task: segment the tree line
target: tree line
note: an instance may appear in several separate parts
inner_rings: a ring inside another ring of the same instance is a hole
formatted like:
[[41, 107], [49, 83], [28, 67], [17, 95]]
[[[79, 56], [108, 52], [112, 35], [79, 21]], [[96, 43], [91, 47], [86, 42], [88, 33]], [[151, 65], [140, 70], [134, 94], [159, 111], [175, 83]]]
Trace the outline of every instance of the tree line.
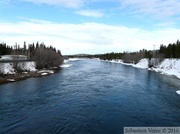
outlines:
[[39, 42], [26, 45], [26, 42], [24, 42], [23, 47], [19, 47], [21, 46], [17, 44], [17, 43], [13, 46], [6, 45], [6, 43], [0, 43], [0, 55], [26, 55], [28, 60], [32, 60], [36, 62], [36, 68], [38, 69], [54, 67], [59, 67], [63, 62], [63, 57], [60, 51], [61, 50], [55, 50], [57, 49], [51, 46], [47, 47], [44, 43], [39, 43]]
[[162, 44], [160, 47], [159, 53], [162, 54], [164, 54], [162, 55], [166, 58], [180, 58], [180, 42], [178, 39], [176, 43], [171, 43], [167, 45], [169, 46], [166, 46]]
[[157, 58], [161, 60], [164, 58], [180, 58], [180, 42], [178, 39], [176, 43], [171, 43], [166, 46], [167, 45], [160, 45], [160, 48], [156, 50], [148, 50], [144, 49], [136, 52], [131, 52], [115, 53], [113, 52], [99, 55], [95, 55], [96, 58], [99, 58], [103, 60], [121, 59], [126, 63], [136, 63], [141, 59], [146, 58], [150, 59], [153, 58]]
[[122, 59], [125, 63], [137, 63], [140, 59], [145, 58], [152, 58], [153, 56], [152, 57], [153, 52], [151, 51], [149, 51], [144, 49], [142, 50], [141, 50], [137, 52], [131, 52], [115, 53], [114, 52], [98, 55], [97, 58], [99, 58], [103, 60], [111, 60], [116, 59], [114, 60], [118, 59]]
[[10, 54], [13, 49], [11, 45], [11, 47], [7, 45], [5, 44], [7, 43], [0, 43], [0, 55], [6, 55]]

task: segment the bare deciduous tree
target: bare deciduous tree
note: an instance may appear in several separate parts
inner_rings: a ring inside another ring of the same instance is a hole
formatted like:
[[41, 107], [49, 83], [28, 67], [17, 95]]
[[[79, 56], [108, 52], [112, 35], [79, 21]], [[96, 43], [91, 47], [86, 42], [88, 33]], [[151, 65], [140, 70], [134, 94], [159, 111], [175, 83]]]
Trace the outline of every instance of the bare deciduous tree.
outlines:
[[42, 46], [39, 47], [35, 49], [35, 51], [32, 59], [36, 61], [36, 64], [37, 68], [46, 68], [55, 67], [59, 67], [59, 65], [63, 63], [63, 59], [61, 53], [58, 53], [51, 49], [52, 48], [47, 48], [42, 45]]

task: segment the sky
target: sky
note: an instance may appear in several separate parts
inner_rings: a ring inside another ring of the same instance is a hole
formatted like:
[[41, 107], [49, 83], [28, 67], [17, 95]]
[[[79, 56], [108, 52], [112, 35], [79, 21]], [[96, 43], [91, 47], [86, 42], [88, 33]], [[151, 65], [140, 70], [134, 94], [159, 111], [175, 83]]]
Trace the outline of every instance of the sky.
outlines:
[[53, 46], [60, 50], [63, 55], [76, 54], [99, 54], [111, 52], [131, 52], [143, 49], [151, 50], [159, 48], [160, 44], [168, 45], [170, 43], [176, 42], [180, 37], [180, 0], [0, 0], [0, 42], [6, 42], [6, 44], [13, 46], [16, 42], [22, 46], [25, 40], [26, 44], [36, 42], [43, 42], [48, 46], [52, 45]]

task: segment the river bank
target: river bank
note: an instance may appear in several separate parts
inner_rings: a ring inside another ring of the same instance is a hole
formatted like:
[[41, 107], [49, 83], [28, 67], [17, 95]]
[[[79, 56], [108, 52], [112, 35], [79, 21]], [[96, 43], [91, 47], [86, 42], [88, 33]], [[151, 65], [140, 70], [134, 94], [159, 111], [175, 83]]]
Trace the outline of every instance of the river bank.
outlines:
[[4, 84], [18, 81], [23, 80], [34, 77], [40, 77], [45, 76], [56, 73], [57, 72], [62, 68], [60, 67], [51, 67], [43, 69], [36, 69], [36, 63], [32, 61], [28, 62], [19, 62], [16, 67], [13, 63], [9, 62], [10, 63], [0, 63], [0, 84]]
[[46, 76], [59, 72], [61, 68], [59, 67], [56, 67], [48, 69], [43, 69], [35, 71], [23, 72], [13, 73], [15, 74], [0, 75], [0, 84], [5, 84], [14, 82], [27, 79], [29, 78], [38, 77]]
[[130, 63], [125, 63], [120, 59], [118, 60], [112, 60], [107, 62], [120, 63], [125, 65], [129, 65], [137, 68], [147, 69], [149, 70], [158, 72], [162, 74], [173, 76], [179, 79], [180, 79], [180, 59], [165, 59], [160, 62], [155, 66], [150, 68], [148, 66], [148, 59], [142, 59], [137, 63], [136, 64]]

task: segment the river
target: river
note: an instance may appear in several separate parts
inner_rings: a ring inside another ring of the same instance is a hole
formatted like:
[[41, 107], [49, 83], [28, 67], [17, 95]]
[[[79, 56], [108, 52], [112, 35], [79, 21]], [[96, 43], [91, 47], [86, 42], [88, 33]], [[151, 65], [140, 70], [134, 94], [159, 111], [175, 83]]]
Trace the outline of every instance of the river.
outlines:
[[59, 73], [39, 78], [33, 78], [3, 85], [0, 85], [0, 134], [22, 133], [31, 134], [44, 134], [49, 133], [54, 134], [58, 133], [69, 134], [84, 134], [109, 133], [118, 134], [123, 133], [123, 127], [134, 126], [180, 126], [180, 95], [176, 94], [176, 91], [180, 89], [180, 80], [173, 77], [150, 71], [120, 64], [107, 62], [94, 59], [89, 60], [85, 59], [79, 60], [72, 60], [67, 63], [66, 68], [62, 68]]

